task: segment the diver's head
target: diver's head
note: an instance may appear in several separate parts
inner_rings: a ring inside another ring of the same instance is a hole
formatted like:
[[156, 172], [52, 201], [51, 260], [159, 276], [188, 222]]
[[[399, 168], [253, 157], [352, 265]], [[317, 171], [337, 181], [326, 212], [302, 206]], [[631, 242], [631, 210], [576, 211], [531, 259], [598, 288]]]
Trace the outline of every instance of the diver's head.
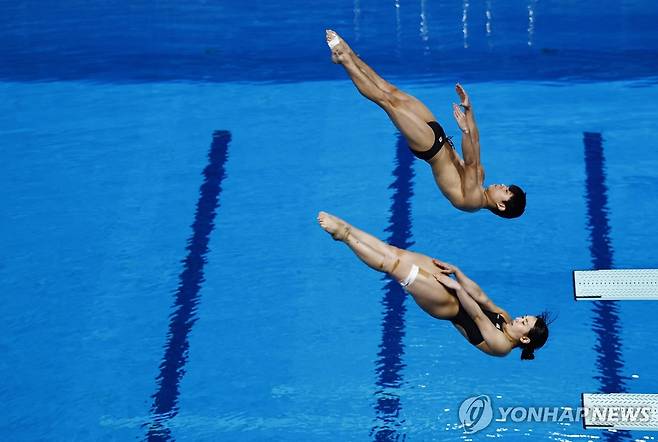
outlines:
[[517, 341], [517, 345], [522, 349], [521, 360], [530, 360], [534, 359], [534, 351], [542, 347], [547, 341], [549, 334], [548, 326], [549, 320], [549, 316], [546, 312], [536, 316], [529, 315], [515, 318], [514, 320], [507, 324], [506, 331], [509, 336]]
[[524, 212], [526, 204], [526, 194], [520, 187], [513, 185], [494, 184], [489, 186], [485, 191], [488, 199], [492, 205], [489, 208], [494, 214], [509, 219], [521, 216]]

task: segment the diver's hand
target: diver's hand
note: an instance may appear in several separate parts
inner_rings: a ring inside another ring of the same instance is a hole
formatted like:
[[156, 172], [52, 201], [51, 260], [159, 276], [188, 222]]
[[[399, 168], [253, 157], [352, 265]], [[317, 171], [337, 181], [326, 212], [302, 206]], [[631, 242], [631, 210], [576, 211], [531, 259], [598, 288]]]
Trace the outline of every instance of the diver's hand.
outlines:
[[468, 126], [466, 116], [459, 106], [453, 102], [453, 115], [461, 131], [467, 134], [470, 132]]
[[463, 87], [458, 83], [457, 83], [455, 87], [457, 93], [460, 98], [461, 101], [460, 106], [462, 106], [466, 111], [470, 110], [471, 105], [469, 96], [468, 95]]
[[433, 259], [432, 261], [435, 266], [439, 269], [441, 273], [449, 275], [452, 274], [456, 274], [459, 272], [459, 268], [455, 266], [454, 265], [437, 259]]
[[438, 274], [433, 274], [434, 278], [441, 284], [448, 288], [455, 290], [463, 290], [461, 284], [447, 275], [442, 273], [436, 273]]

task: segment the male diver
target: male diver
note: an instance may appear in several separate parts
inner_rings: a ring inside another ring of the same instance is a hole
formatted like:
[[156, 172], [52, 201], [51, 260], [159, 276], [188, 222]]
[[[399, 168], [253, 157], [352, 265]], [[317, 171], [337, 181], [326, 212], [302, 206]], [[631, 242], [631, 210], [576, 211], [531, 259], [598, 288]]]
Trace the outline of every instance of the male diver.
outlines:
[[453, 103], [453, 115], [462, 133], [462, 160], [436, 118], [424, 104], [416, 98], [400, 90], [380, 77], [352, 51], [348, 44], [332, 30], [326, 30], [326, 40], [331, 50], [333, 62], [342, 65], [361, 94], [378, 105], [386, 112], [393, 123], [405, 137], [413, 154], [429, 164], [438, 187], [455, 208], [468, 212], [474, 212], [484, 208], [503, 218], [515, 218], [521, 216], [525, 210], [526, 198], [524, 191], [516, 185], [495, 184], [484, 188], [484, 170], [480, 162], [479, 134], [469, 96], [460, 84], [456, 84], [456, 91], [461, 101], [460, 105]]

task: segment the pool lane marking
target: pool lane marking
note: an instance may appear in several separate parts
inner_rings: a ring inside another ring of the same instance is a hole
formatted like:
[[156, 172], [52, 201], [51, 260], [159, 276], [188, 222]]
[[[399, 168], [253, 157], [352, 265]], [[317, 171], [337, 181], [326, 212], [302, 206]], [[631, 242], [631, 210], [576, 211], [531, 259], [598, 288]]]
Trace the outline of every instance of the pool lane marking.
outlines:
[[160, 371], [156, 379], [158, 389], [152, 396], [151, 420], [148, 425], [147, 441], [160, 441], [171, 440], [171, 433], [165, 423], [178, 413], [179, 386], [185, 372], [184, 367], [188, 358], [189, 343], [188, 336], [197, 318], [197, 311], [200, 290], [204, 281], [204, 269], [210, 236], [214, 228], [214, 222], [224, 179], [226, 175], [225, 166], [228, 156], [228, 146], [231, 139], [230, 132], [221, 130], [214, 133], [208, 156], [208, 163], [203, 171], [204, 180], [201, 184], [192, 228], [193, 232], [187, 244], [187, 255], [183, 262], [183, 268], [181, 272], [170, 319], [164, 355], [159, 367]]
[[[382, 336], [375, 367], [377, 379], [375, 396], [376, 400], [375, 408], [376, 416], [370, 435], [375, 441], [405, 440], [407, 434], [400, 430], [404, 422], [400, 417], [402, 408], [400, 396], [396, 390], [402, 385], [403, 379], [402, 375], [404, 350], [403, 340], [405, 333], [406, 294], [397, 281], [387, 277], [382, 303], [384, 307], [382, 323]], [[411, 240], [411, 198], [413, 194], [413, 184], [414, 172], [412, 166], [414, 160], [404, 136], [398, 134], [396, 149], [396, 166], [393, 172], [394, 180], [388, 189], [394, 189], [388, 227], [384, 230], [390, 233], [385, 242], [405, 250], [414, 244]]]
[[[590, 229], [590, 252], [594, 270], [609, 269], [613, 267], [613, 249], [611, 245], [607, 188], [606, 184], [605, 161], [602, 137], [600, 133], [585, 132], [583, 137], [586, 172], [586, 193], [588, 225]], [[596, 350], [598, 350], [597, 363], [600, 375], [595, 377], [601, 384], [601, 393], [607, 393], [625, 392], [626, 388], [623, 377], [620, 372], [624, 364], [621, 354], [622, 343], [619, 335], [620, 325], [617, 301], [611, 301], [601, 302], [593, 301], [592, 309], [595, 315], [592, 326], [597, 338]], [[615, 433], [605, 433], [606, 437], [611, 441], [629, 440], [629, 435], [623, 431]]]

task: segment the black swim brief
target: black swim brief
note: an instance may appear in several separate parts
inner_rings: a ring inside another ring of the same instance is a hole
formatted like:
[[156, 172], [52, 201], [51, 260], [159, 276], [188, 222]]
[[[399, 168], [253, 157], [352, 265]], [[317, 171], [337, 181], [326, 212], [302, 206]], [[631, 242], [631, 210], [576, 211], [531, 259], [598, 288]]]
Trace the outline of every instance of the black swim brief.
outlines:
[[412, 153], [418, 158], [428, 162], [440, 151], [444, 143], [448, 142], [452, 145], [451, 137], [447, 137], [444, 130], [438, 122], [434, 121], [431, 121], [427, 123], [429, 127], [433, 130], [435, 137], [434, 143], [431, 148], [425, 151], [419, 152], [411, 149]]

